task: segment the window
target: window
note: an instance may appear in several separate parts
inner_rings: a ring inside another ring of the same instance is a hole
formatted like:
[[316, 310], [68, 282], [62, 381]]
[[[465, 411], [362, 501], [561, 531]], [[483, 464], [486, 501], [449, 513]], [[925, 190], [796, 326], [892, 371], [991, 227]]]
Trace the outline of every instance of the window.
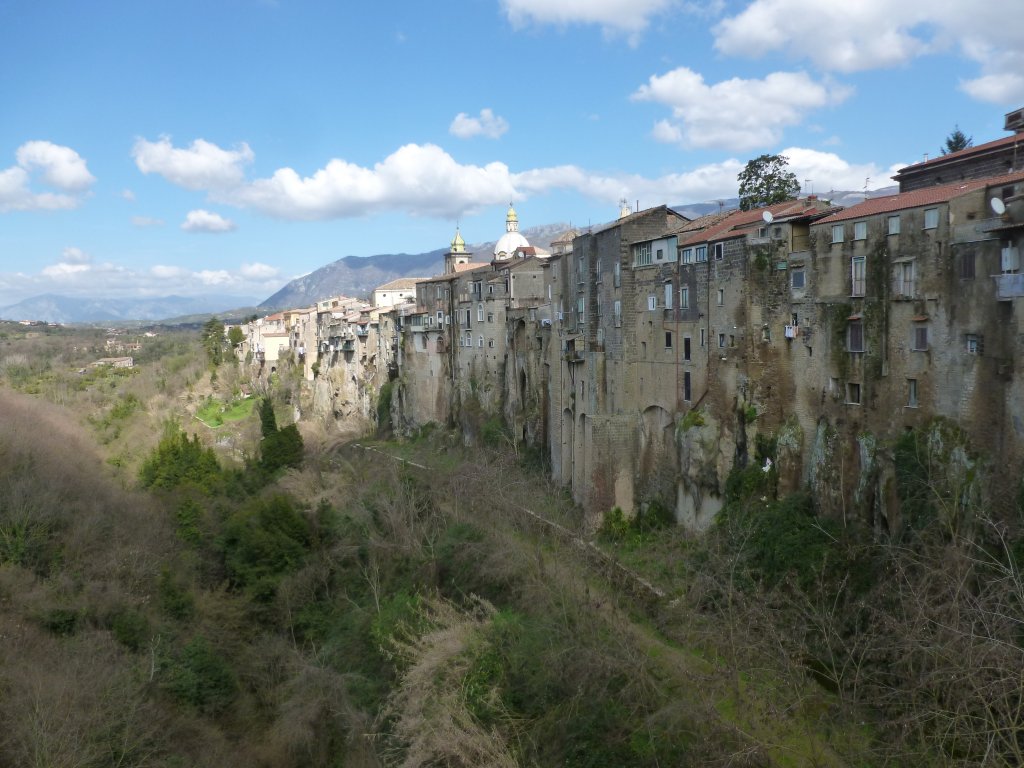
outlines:
[[847, 397], [846, 402], [849, 404], [861, 404], [861, 386], [859, 383], [849, 382], [847, 384]]
[[722, 260], [724, 257], [724, 243], [714, 243], [714, 260]]
[[847, 351], [855, 353], [861, 353], [865, 351], [864, 338], [864, 328], [862, 320], [850, 320], [847, 326]]
[[683, 401], [689, 401], [692, 399], [691, 386], [691, 375], [689, 371], [684, 372], [683, 385]]
[[465, 347], [473, 347], [473, 341], [472, 337], [471, 332], [467, 331], [465, 339]]
[[735, 335], [730, 334], [729, 337], [729, 347], [733, 349], [736, 345], [735, 340]]
[[682, 286], [680, 289], [680, 307], [683, 309], [689, 309], [689, 291], [688, 286]]
[[691, 247], [687, 248], [683, 248], [681, 252], [681, 262], [684, 264], [689, 264], [693, 262], [693, 253], [694, 249]]
[[724, 288], [718, 288], [717, 291], [717, 306], [724, 306]]
[[851, 261], [851, 296], [857, 297], [865, 295], [865, 284], [866, 280], [865, 265], [865, 257], [861, 256], [857, 257], [853, 257]]
[[665, 331], [665, 347], [668, 351], [672, 349], [673, 340], [671, 331]]
[[691, 360], [691, 339], [688, 335], [683, 340], [683, 358], [686, 362]]
[[966, 337], [966, 351], [968, 354], [979, 355], [983, 354], [983, 336], [976, 334], [968, 334]]
[[615, 327], [621, 327], [621, 301], [615, 299], [613, 307], [614, 323]]
[[477, 322], [483, 322], [484, 318], [484, 311], [483, 304], [478, 304], [477, 311]]
[[656, 250], [656, 260], [663, 260], [664, 256], [664, 254], [663, 249], [660, 248]]
[[602, 263], [599, 257], [595, 261], [596, 282], [601, 282], [602, 278]]
[[917, 351], [926, 351], [928, 348], [928, 329], [927, 325], [917, 325], [913, 327], [912, 350]]
[[494, 321], [494, 313], [492, 312], [488, 312], [487, 315], [487, 322], [489, 323], [493, 323]]
[[832, 225], [831, 243], [839, 243], [843, 242], [844, 238], [844, 225], [840, 224]]
[[724, 349], [726, 344], [725, 339], [725, 334], [721, 332], [718, 336], [718, 344], [719, 348], [723, 348]]
[[900, 215], [892, 215], [887, 218], [887, 234], [892, 235], [896, 235], [900, 233]]
[[647, 307], [649, 311], [654, 311], [657, 307], [657, 299], [655, 295], [651, 295], [647, 297]]
[[477, 347], [482, 348], [484, 344], [484, 338], [482, 335], [478, 337], [478, 342]]
[[915, 270], [913, 261], [904, 261], [895, 263], [895, 271], [894, 292], [897, 297], [912, 298], [915, 296]]
[[702, 245], [695, 248], [695, 261], [699, 263], [707, 261], [707, 245]]
[[706, 330], [702, 328], [700, 331], [700, 346], [703, 347], [706, 345]]
[[791, 280], [791, 287], [794, 289], [803, 289], [805, 286], [805, 278], [806, 276], [805, 271], [802, 267], [792, 269], [790, 274]]
[[667, 282], [664, 284], [665, 302], [665, 309], [673, 309], [673, 300], [674, 288], [671, 282]]
[[620, 262], [616, 261], [614, 265], [613, 274], [613, 286], [617, 288], [620, 286], [621, 276], [621, 266]]
[[907, 379], [907, 384], [908, 386], [907, 391], [908, 395], [907, 400], [907, 407], [916, 408], [918, 407], [918, 390], [917, 385], [918, 383], [916, 379]]
[[436, 313], [437, 325], [440, 326], [443, 324], [443, 311], [437, 311]]
[[855, 241], [860, 240], [866, 240], [867, 236], [867, 221], [854, 222], [853, 238]]
[[934, 229], [938, 227], [938, 222], [939, 220], [937, 207], [924, 210], [924, 229]]
[[579, 323], [585, 323], [585, 298], [580, 296], [577, 300], [576, 313], [577, 311], [577, 319]]
[[961, 254], [960, 261], [959, 277], [962, 279], [974, 279], [976, 275], [975, 256], [975, 251], [966, 251]]
[[488, 346], [489, 348], [493, 348], [494, 346], [494, 341], [493, 339], [489, 339], [488, 342]]
[[642, 243], [633, 246], [634, 266], [646, 266], [652, 264], [651, 243]]

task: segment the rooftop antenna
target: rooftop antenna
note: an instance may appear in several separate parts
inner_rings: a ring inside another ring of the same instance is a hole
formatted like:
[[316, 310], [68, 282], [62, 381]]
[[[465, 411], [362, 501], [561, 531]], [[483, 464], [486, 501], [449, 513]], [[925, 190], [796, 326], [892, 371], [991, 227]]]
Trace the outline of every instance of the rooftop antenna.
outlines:
[[719, 207], [719, 213], [723, 213], [722, 212], [724, 208], [725, 200], [721, 199], [716, 200], [716, 201]]
[[868, 188], [870, 180], [870, 176], [865, 178], [864, 191], [864, 199], [867, 200], [868, 198]]

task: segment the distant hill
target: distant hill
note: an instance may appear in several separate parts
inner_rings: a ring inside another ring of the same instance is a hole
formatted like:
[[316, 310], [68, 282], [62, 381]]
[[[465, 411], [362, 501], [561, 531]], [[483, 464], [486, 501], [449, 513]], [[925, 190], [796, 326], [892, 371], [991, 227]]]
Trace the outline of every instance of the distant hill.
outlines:
[[121, 323], [134, 320], [153, 321], [174, 317], [222, 312], [226, 309], [244, 305], [253, 306], [258, 302], [255, 298], [215, 295], [189, 297], [173, 296], [142, 298], [100, 299], [70, 297], [46, 293], [0, 309], [0, 318], [18, 321], [27, 320], [61, 323]]
[[[330, 296], [342, 295], [357, 298], [368, 298], [375, 288], [399, 277], [429, 277], [443, 272], [444, 255], [449, 247], [445, 247], [418, 254], [380, 254], [366, 257], [346, 256], [288, 283], [279, 291], [260, 303], [259, 308], [265, 310], [293, 308], [307, 306]], [[531, 244], [549, 249], [551, 240], [569, 229], [569, 225], [560, 223], [535, 227], [523, 230], [523, 234]], [[496, 241], [467, 245], [467, 250], [475, 255], [478, 261], [487, 261], [491, 259]]]

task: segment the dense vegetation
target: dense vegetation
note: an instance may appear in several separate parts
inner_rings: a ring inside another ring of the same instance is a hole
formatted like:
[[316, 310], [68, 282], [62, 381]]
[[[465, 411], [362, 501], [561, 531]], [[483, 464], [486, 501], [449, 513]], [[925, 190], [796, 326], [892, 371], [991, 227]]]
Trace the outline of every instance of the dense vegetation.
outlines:
[[[611, 510], [594, 546], [578, 510], [497, 439], [468, 455], [442, 429], [424, 430], [419, 440], [362, 448], [337, 446], [306, 424], [279, 426], [278, 416], [293, 409], [286, 370], [275, 383], [241, 381], [232, 365], [216, 362], [213, 336], [156, 340], [135, 373], [77, 372], [91, 352], [72, 333], [2, 339], [0, 421], [0, 765], [99, 766], [784, 766], [1021, 765], [1024, 586], [1020, 576], [1021, 536], [1012, 521], [996, 522], [976, 490], [987, 469], [948, 424], [937, 424], [892, 446], [900, 468], [894, 483], [905, 515], [885, 532], [817, 516], [810, 496], [775, 497], [775, 473], [761, 471], [772, 442], [759, 441], [755, 467], [735, 470], [726, 485], [727, 504], [712, 532], [697, 540], [673, 526], [670, 509], [652, 502], [635, 520]], [[188, 417], [215, 401], [225, 407], [259, 394], [248, 418], [212, 429]]]

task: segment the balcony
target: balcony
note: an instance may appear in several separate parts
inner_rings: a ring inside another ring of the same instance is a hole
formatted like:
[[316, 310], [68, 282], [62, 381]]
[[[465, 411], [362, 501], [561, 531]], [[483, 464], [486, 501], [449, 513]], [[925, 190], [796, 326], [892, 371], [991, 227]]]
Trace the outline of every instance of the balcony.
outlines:
[[1002, 301], [1009, 301], [1015, 298], [1024, 297], [1024, 273], [1007, 274], [996, 275], [992, 277], [996, 281], [997, 293], [997, 300]]

